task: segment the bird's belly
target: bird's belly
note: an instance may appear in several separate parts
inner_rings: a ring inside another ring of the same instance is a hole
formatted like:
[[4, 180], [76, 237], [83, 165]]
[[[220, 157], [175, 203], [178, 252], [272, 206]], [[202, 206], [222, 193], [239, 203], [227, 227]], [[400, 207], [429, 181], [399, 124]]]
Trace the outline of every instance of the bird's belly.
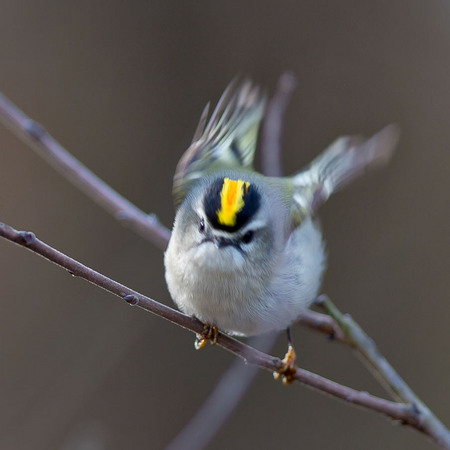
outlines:
[[283, 258], [264, 279], [252, 276], [248, 271], [232, 269], [219, 271], [208, 264], [201, 268], [193, 266], [192, 260], [177, 265], [180, 271], [170, 270], [170, 264], [166, 264], [166, 277], [172, 297], [179, 308], [186, 313], [231, 334], [242, 335], [253, 335], [287, 328], [311, 303], [317, 295], [325, 265], [325, 253], [320, 231], [310, 220], [294, 231], [287, 243]]
[[[263, 302], [260, 286], [251, 287], [251, 282], [238, 274], [233, 273], [220, 275], [205, 272], [200, 280], [189, 285], [189, 290], [183, 289], [179, 296], [174, 299], [180, 309], [186, 313], [194, 316], [203, 322], [216, 326], [220, 329], [231, 334], [246, 335], [257, 334], [260, 320], [258, 310]], [[205, 285], [205, 276], [209, 281]]]

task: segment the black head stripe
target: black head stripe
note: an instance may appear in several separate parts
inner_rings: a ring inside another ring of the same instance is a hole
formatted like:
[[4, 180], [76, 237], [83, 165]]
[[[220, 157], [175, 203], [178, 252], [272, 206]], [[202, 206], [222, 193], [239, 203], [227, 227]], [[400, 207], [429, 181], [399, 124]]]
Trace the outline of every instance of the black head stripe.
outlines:
[[207, 190], [203, 201], [204, 210], [208, 220], [212, 227], [218, 229], [230, 232], [236, 231], [243, 227], [253, 217], [260, 207], [260, 194], [252, 183], [243, 187], [244, 191], [243, 199], [244, 201], [244, 205], [240, 211], [236, 214], [236, 221], [234, 225], [225, 225], [219, 222], [218, 217], [218, 212], [221, 208], [221, 195], [224, 183], [224, 178], [219, 178], [211, 184], [211, 185]]

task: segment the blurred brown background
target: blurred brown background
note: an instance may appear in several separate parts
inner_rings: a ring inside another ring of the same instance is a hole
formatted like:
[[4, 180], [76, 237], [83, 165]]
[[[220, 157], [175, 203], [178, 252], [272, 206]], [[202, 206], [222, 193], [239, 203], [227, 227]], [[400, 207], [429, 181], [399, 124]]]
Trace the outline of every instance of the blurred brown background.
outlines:
[[[155, 212], [168, 227], [172, 222], [171, 179], [178, 158], [189, 143], [203, 107], [208, 100], [216, 101], [229, 81], [238, 73], [249, 75], [272, 92], [279, 75], [289, 68], [298, 76], [298, 86], [287, 114], [284, 144], [285, 172], [295, 172], [340, 134], [373, 132], [392, 121], [399, 123], [403, 134], [397, 154], [388, 168], [361, 181], [333, 199], [321, 210], [330, 256], [324, 291], [357, 319], [404, 378], [446, 424], [450, 424], [449, 290], [450, 156], [450, 4], [446, 1], [340, 1], [143, 2], [33, 1], [2, 2], [0, 14], [0, 90], [45, 127], [81, 161], [142, 209]], [[202, 403], [233, 358], [217, 347], [194, 352], [192, 334], [132, 307], [3, 240], [0, 244], [0, 449], [119, 449], [164, 448]], [[164, 281], [161, 252], [114, 221], [0, 125], [0, 220], [34, 232], [50, 244], [113, 278], [170, 305]], [[400, 449], [433, 448], [425, 438], [374, 414], [356, 409], [299, 386], [286, 388], [274, 382], [270, 374], [261, 372], [237, 411], [212, 442], [211, 448]], [[383, 396], [383, 392], [348, 349], [297, 327], [295, 334], [301, 366], [343, 383]], [[284, 339], [274, 351], [281, 356], [285, 348]]]

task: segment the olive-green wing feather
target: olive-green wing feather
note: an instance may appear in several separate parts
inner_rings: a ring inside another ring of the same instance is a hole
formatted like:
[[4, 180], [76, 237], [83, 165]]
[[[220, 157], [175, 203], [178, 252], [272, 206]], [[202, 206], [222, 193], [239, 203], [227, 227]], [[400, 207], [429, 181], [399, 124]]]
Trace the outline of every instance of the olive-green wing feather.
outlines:
[[265, 110], [266, 98], [259, 88], [248, 81], [238, 83], [234, 81], [225, 90], [208, 122], [207, 120], [209, 103], [205, 108], [202, 114], [191, 144], [178, 163], [173, 181], [173, 194], [175, 206], [179, 206], [187, 194], [201, 177], [214, 171], [229, 168], [251, 168], [253, 163], [257, 140], [258, 132]]
[[292, 222], [293, 227], [298, 226], [305, 216], [314, 215], [317, 210], [329, 197], [332, 193], [336, 192], [367, 171], [382, 166], [388, 162], [397, 144], [399, 137], [399, 128], [394, 125], [389, 125], [367, 140], [359, 136], [346, 136], [338, 139], [302, 171], [290, 178], [293, 195]]

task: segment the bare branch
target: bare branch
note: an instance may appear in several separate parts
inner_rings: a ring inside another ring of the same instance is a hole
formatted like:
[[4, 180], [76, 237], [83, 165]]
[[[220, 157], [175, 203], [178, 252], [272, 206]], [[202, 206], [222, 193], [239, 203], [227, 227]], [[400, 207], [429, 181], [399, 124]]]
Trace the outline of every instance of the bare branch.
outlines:
[[[17, 136], [31, 147], [61, 174], [124, 224], [162, 249], [166, 247], [171, 232], [161, 225], [155, 215], [148, 215], [124, 198], [101, 180], [50, 136], [42, 126], [32, 120], [0, 93], [0, 120], [12, 130]], [[295, 78], [289, 74], [285, 74], [280, 77], [274, 96], [268, 105], [262, 133], [262, 151], [268, 158], [266, 172], [271, 171], [275, 174], [273, 167], [277, 167], [278, 175], [281, 175], [281, 137], [284, 114], [288, 100], [295, 86]], [[216, 402], [216, 411], [208, 413], [209, 422], [208, 428], [214, 428], [218, 429], [227, 418], [227, 414], [217, 408], [226, 408], [226, 403]], [[328, 320], [325, 315], [318, 321], [317, 313], [308, 312], [300, 319], [301, 323], [312, 328], [317, 328], [317, 323]], [[227, 387], [228, 381], [234, 379], [231, 369], [217, 387], [217, 392], [231, 392]], [[240, 383], [248, 386], [253, 376], [252, 371], [242, 371], [240, 366], [234, 363], [233, 367], [238, 367], [241, 374]], [[245, 393], [245, 389], [240, 389], [233, 398], [236, 406]], [[217, 422], [220, 417], [222, 423]]]
[[436, 442], [445, 448], [450, 448], [450, 432], [420, 399], [405, 382], [379, 351], [374, 342], [353, 319], [350, 315], [341, 313], [331, 300], [327, 296], [321, 295], [317, 302], [336, 322], [342, 331], [346, 342], [355, 349], [369, 367], [370, 371], [375, 371], [381, 384], [398, 399], [403, 402], [413, 405], [417, 410], [418, 414], [420, 414], [422, 426], [425, 432], [434, 438]]
[[296, 323], [300, 324], [306, 327], [319, 332], [323, 333], [329, 337], [329, 339], [341, 341], [347, 344], [347, 342], [343, 333], [334, 319], [327, 315], [319, 313], [309, 310], [305, 310], [302, 314], [297, 320]]
[[[38, 239], [32, 232], [18, 231], [5, 224], [0, 224], [0, 236], [21, 246], [25, 247], [67, 270], [73, 275], [86, 280], [126, 300], [129, 304], [138, 306], [144, 309], [196, 333], [200, 333], [203, 329], [203, 324], [197, 320], [160, 303], [129, 288], [103, 275], [67, 256]], [[294, 379], [314, 389], [328, 394], [352, 404], [380, 413], [422, 432], [427, 434], [439, 444], [450, 449], [450, 439], [442, 435], [433, 434], [435, 428], [429, 426], [429, 416], [424, 423], [422, 412], [415, 404], [411, 405], [389, 401], [372, 395], [366, 392], [362, 392], [337, 383], [303, 369], [297, 368]], [[239, 341], [223, 333], [218, 334], [217, 344], [243, 359], [249, 364], [274, 372], [280, 370], [282, 363], [280, 359], [269, 355]]]
[[[392, 394], [405, 403], [395, 403], [346, 387], [304, 370], [298, 368], [295, 379], [311, 387], [357, 405], [379, 412], [425, 433], [441, 446], [450, 449], [450, 433], [406, 384], [378, 351], [373, 342], [353, 320], [349, 315], [343, 315], [328, 299], [323, 298], [321, 304], [332, 317], [307, 310], [297, 321], [303, 325], [326, 334], [353, 347]], [[142, 236], [164, 249], [170, 236], [170, 231], [161, 224], [155, 215], [147, 215], [103, 182], [71, 155], [38, 124], [29, 118], [0, 93], [0, 119], [21, 139], [32, 147], [64, 176], [115, 217]], [[33, 233], [17, 231], [1, 223], [0, 236], [26, 247], [80, 277], [121, 297], [131, 304], [142, 308], [197, 333], [203, 329], [203, 325], [198, 321], [138, 293], [92, 270], [36, 239]], [[281, 175], [281, 126], [288, 100], [296, 81], [291, 75], [284, 75], [279, 82], [276, 94], [269, 104], [262, 132], [263, 164], [266, 174]], [[282, 364], [280, 360], [221, 333], [217, 343], [254, 366], [273, 371], [278, 370]], [[224, 406], [221, 420], [212, 424], [218, 429], [244, 394], [246, 387], [254, 376], [250, 371], [237, 371], [235, 362], [212, 395], [221, 395], [220, 391], [230, 383], [238, 372], [246, 373], [240, 380], [241, 386], [228, 404]], [[208, 401], [199, 413], [200, 418], [209, 410]]]
[[[240, 402], [250, 386], [253, 380], [259, 371], [256, 366], [247, 366], [243, 364], [241, 359], [237, 357], [219, 380], [211, 393], [182, 430], [177, 435], [166, 448], [166, 450], [201, 450], [207, 447], [211, 440], [227, 420]], [[276, 335], [264, 335], [253, 338], [249, 343], [251, 346], [260, 348], [265, 352], [270, 351], [274, 344], [277, 337]]]
[[261, 144], [262, 170], [265, 175], [272, 176], [281, 176], [283, 172], [282, 167], [281, 148], [283, 119], [291, 96], [296, 86], [296, 78], [291, 72], [286, 72], [279, 78], [275, 93], [268, 104], [261, 132]]
[[7, 99], [4, 95], [0, 93], [0, 120], [12, 130], [16, 136], [29, 145], [61, 174], [93, 200], [125, 225], [152, 242], [161, 249], [165, 249], [170, 236], [170, 231], [160, 223], [155, 214], [148, 215], [134, 205], [114, 190], [68, 152], [39, 124], [28, 117]]

